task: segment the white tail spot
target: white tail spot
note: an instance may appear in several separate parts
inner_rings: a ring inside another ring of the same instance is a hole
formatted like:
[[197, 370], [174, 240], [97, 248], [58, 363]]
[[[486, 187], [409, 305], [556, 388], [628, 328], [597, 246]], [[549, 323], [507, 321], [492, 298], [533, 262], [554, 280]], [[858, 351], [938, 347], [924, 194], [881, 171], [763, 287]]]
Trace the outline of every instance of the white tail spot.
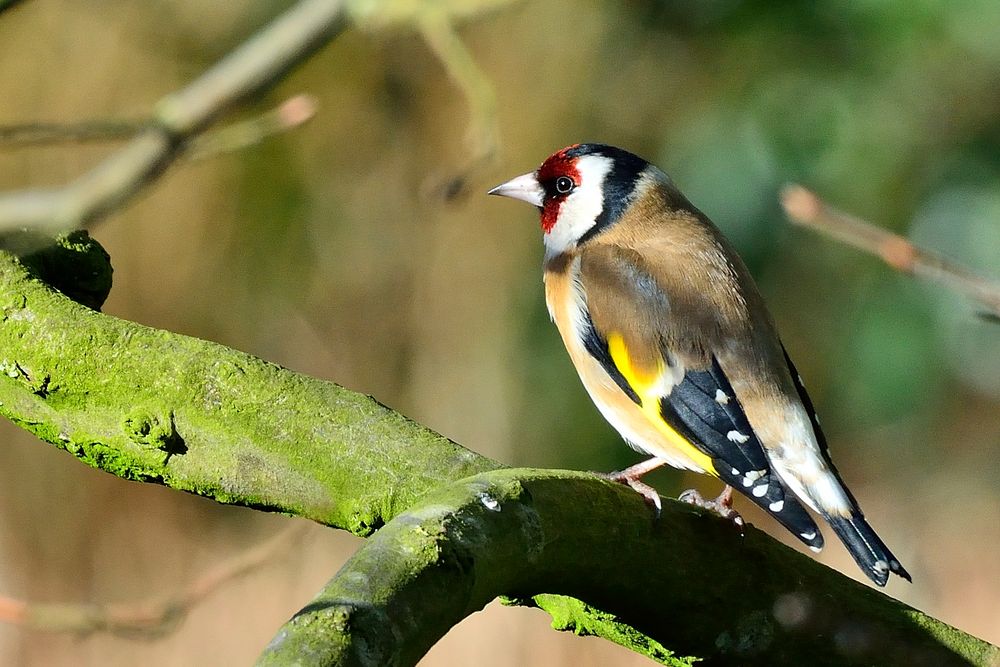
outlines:
[[783, 500], [779, 500], [773, 502], [769, 504], [769, 510], [773, 512], [779, 512], [783, 510], [784, 502]]
[[752, 493], [756, 497], [763, 497], [767, 493], [769, 486], [768, 484], [763, 484], [753, 488]]
[[715, 401], [721, 405], [727, 405], [730, 399], [730, 397], [721, 389], [717, 389], [715, 395]]
[[809, 532], [800, 534], [801, 537], [806, 540], [812, 540], [816, 538], [816, 533], [815, 531], [811, 531]]
[[731, 430], [726, 435], [727, 439], [733, 442], [739, 443], [743, 443], [747, 442], [751, 437], [736, 430]]

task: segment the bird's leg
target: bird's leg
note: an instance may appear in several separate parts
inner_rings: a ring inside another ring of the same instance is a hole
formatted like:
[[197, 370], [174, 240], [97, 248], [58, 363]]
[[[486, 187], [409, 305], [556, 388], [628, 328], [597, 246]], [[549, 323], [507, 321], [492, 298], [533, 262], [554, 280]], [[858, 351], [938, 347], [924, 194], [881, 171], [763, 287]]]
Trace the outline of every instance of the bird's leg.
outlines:
[[712, 500], [705, 500], [698, 491], [694, 489], [690, 489], [681, 493], [678, 499], [683, 502], [707, 509], [734, 523], [741, 531], [745, 523], [742, 517], [737, 511], [732, 508], [732, 498], [733, 490], [731, 486], [727, 485], [716, 499]]
[[647, 460], [620, 471], [605, 474], [597, 473], [601, 476], [611, 481], [626, 484], [642, 496], [649, 505], [653, 507], [658, 518], [662, 509], [660, 496], [652, 487], [640, 481], [640, 477], [666, 463], [658, 458], [653, 457]]

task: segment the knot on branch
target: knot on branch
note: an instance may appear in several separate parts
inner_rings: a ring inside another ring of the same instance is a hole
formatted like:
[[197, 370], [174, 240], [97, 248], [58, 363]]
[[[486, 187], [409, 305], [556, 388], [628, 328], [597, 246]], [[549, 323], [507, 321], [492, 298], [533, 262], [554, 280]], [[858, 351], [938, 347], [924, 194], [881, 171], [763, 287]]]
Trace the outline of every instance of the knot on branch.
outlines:
[[174, 421], [174, 415], [172, 411], [168, 411], [163, 415], [157, 415], [140, 409], [130, 413], [123, 419], [123, 430], [130, 439], [137, 444], [162, 450], [169, 455], [186, 453], [187, 448], [183, 439], [177, 432]]
[[71, 299], [94, 310], [100, 310], [111, 290], [113, 269], [110, 260], [110, 256], [101, 245], [84, 230], [77, 230], [54, 237], [37, 231], [17, 230], [0, 234], [0, 248], [16, 255], [32, 276], [63, 293]]

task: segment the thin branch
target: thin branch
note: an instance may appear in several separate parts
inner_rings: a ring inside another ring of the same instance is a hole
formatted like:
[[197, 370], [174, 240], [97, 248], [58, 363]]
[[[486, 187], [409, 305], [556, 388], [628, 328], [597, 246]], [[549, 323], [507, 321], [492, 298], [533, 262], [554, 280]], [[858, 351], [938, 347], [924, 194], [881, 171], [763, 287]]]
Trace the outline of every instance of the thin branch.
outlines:
[[[501, 594], [534, 599], [531, 603], [551, 611], [561, 627], [601, 635], [668, 665], [689, 667], [693, 664], [783, 665], [988, 666], [1000, 657], [1000, 650], [827, 568], [748, 525], [743, 535], [728, 521], [676, 501], [666, 501], [659, 519], [632, 490], [586, 473], [507, 468], [448, 485], [393, 520], [366, 542], [316, 598], [283, 627], [258, 661], [261, 666], [295, 665], [306, 654], [311, 665], [414, 665], [447, 630]], [[588, 601], [604, 613], [562, 596]]]
[[420, 13], [415, 19], [423, 39], [434, 52], [455, 84], [466, 99], [470, 109], [470, 121], [467, 133], [470, 155], [463, 169], [441, 182], [431, 183], [429, 189], [446, 199], [453, 199], [467, 190], [470, 177], [490, 162], [495, 155], [499, 139], [499, 132], [495, 92], [492, 84], [479, 68], [471, 54], [456, 31], [453, 19], [448, 12], [429, 4], [427, 10]]
[[[470, 125], [472, 158], [462, 172], [434, 188], [450, 198], [464, 191], [471, 172], [482, 167], [494, 155], [497, 142], [496, 100], [492, 85], [479, 69], [454, 29], [454, 21], [499, 8], [514, 0], [482, 0], [440, 3], [387, 2], [383, 3], [352, 2], [345, 0], [302, 0], [186, 87], [161, 99], [151, 120], [139, 127], [132, 140], [104, 161], [63, 187], [31, 189], [0, 194], [0, 229], [31, 227], [53, 233], [87, 225], [125, 203], [170, 165], [211, 122], [238, 101], [269, 87], [274, 81], [345, 27], [349, 8], [355, 20], [377, 27], [401, 23], [417, 27], [468, 101], [472, 114]], [[79, 141], [117, 138], [131, 126], [91, 122], [69, 126], [29, 125], [6, 128], [7, 139], [0, 132], [0, 142], [41, 143], [64, 137]]]
[[306, 524], [300, 523], [214, 567], [189, 584], [184, 590], [166, 600], [140, 603], [111, 604], [33, 603], [0, 596], [0, 621], [39, 631], [64, 633], [69, 632], [81, 635], [102, 632], [133, 637], [162, 636], [174, 630], [188, 613], [199, 603], [227, 584], [276, 559], [279, 554], [299, 541], [305, 533]]
[[796, 183], [784, 186], [781, 195], [781, 202], [789, 219], [795, 223], [825, 234], [841, 242], [878, 257], [895, 270], [937, 282], [980, 303], [985, 308], [990, 319], [1000, 319], [1000, 284], [985, 278], [935, 252], [918, 247], [905, 238], [838, 210], [825, 202], [814, 193]]
[[445, 0], [438, 2], [414, 2], [403, 0], [380, 2], [368, 2], [357, 0], [350, 5], [353, 18], [358, 24], [375, 29], [400, 26], [416, 29], [439, 61], [468, 104], [470, 117], [467, 133], [468, 156], [463, 165], [450, 173], [433, 175], [424, 182], [422, 190], [425, 195], [448, 200], [454, 199], [468, 192], [470, 183], [478, 172], [490, 164], [495, 155], [499, 142], [499, 123], [496, 106], [496, 94], [493, 84], [478, 66], [472, 54], [457, 32], [459, 22], [515, 4], [518, 0]]
[[317, 107], [317, 102], [314, 96], [301, 94], [288, 99], [276, 108], [258, 116], [206, 132], [193, 138], [189, 143], [185, 158], [192, 160], [203, 159], [225, 153], [233, 152], [259, 143], [269, 136], [299, 127], [314, 117]]
[[106, 214], [129, 199], [173, 162], [189, 140], [221, 113], [243, 98], [270, 86], [278, 76], [302, 60], [342, 29], [347, 21], [344, 0], [302, 0], [186, 87], [167, 96], [158, 103], [152, 121], [127, 144], [88, 172], [61, 188], [25, 190], [0, 195], [0, 229], [34, 227], [54, 233], [80, 226]]
[[[192, 136], [183, 157], [190, 159], [201, 159], [222, 153], [235, 151], [260, 142], [268, 136], [301, 126], [315, 115], [316, 101], [314, 97], [300, 94], [289, 98], [278, 107], [255, 117]], [[145, 126], [146, 122], [119, 120], [95, 120], [69, 124], [53, 123], [34, 123], [0, 126], [0, 150], [21, 148], [53, 144], [120, 141], [131, 138]]]
[[130, 138], [143, 128], [145, 122], [122, 120], [94, 120], [74, 123], [31, 123], [0, 126], [0, 150], [15, 149], [60, 143], [78, 143], [120, 141]]

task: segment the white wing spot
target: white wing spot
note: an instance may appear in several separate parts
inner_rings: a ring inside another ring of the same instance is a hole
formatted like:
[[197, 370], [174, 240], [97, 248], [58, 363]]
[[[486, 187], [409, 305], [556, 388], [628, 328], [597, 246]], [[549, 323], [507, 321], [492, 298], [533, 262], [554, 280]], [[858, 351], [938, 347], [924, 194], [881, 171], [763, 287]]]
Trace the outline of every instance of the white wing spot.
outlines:
[[767, 484], [763, 484], [753, 488], [752, 493], [755, 497], [763, 497], [767, 493], [769, 485]]
[[717, 389], [715, 395], [715, 401], [721, 405], [727, 405], [730, 399], [730, 397], [721, 389]]
[[779, 512], [783, 510], [784, 502], [783, 500], [779, 500], [773, 502], [769, 504], [769, 510], [773, 512]]
[[742, 481], [744, 487], [749, 487], [753, 485], [756, 481], [760, 479], [766, 474], [766, 470], [753, 470], [746, 473]]
[[731, 430], [726, 435], [727, 439], [733, 442], [738, 443], [743, 443], [747, 442], [751, 437], [736, 430]]
[[733, 467], [731, 470], [732, 474], [735, 475], [739, 475], [740, 473], [740, 472], [737, 468]]

